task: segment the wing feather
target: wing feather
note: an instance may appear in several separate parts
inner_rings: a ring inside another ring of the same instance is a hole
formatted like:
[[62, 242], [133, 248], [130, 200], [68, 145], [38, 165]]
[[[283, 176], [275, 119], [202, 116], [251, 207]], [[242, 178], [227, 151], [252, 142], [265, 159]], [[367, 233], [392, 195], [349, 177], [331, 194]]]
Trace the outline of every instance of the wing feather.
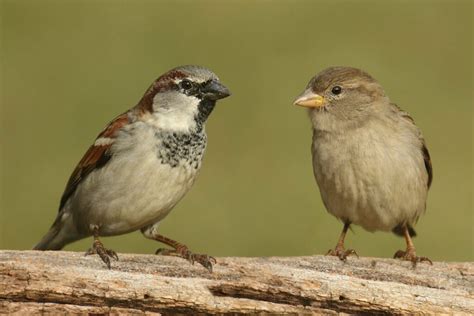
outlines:
[[69, 179], [64, 192], [61, 198], [59, 210], [61, 210], [67, 201], [75, 191], [77, 187], [92, 171], [100, 168], [107, 164], [111, 157], [110, 148], [117, 133], [123, 126], [129, 123], [128, 111], [118, 116], [113, 120], [109, 124], [97, 137], [93, 145], [89, 147], [89, 148], [74, 170]]
[[422, 150], [424, 161], [425, 167], [427, 171], [428, 175], [428, 182], [427, 184], [429, 189], [431, 185], [433, 178], [433, 169], [431, 160], [429, 152], [425, 143], [424, 139], [423, 138], [423, 143]]
[[[418, 136], [421, 142], [421, 146], [420, 150], [423, 156], [424, 162], [425, 167], [428, 175], [428, 179], [427, 183], [428, 189], [431, 186], [433, 178], [433, 169], [431, 160], [429, 152], [424, 138], [420, 131]], [[394, 111], [398, 112], [400, 116], [411, 124], [415, 126], [415, 122], [413, 118], [406, 112], [400, 108], [397, 104], [391, 103], [393, 107]]]

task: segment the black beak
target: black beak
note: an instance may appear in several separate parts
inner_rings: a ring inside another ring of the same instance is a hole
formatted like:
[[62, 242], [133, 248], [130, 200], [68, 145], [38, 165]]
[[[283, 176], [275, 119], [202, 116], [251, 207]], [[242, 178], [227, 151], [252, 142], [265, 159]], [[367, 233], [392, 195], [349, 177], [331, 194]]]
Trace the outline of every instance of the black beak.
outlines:
[[226, 87], [218, 81], [216, 80], [211, 80], [205, 83], [204, 83], [201, 89], [201, 93], [202, 93], [204, 99], [215, 100], [213, 101], [217, 100], [222, 99], [231, 95], [231, 93], [227, 87]]

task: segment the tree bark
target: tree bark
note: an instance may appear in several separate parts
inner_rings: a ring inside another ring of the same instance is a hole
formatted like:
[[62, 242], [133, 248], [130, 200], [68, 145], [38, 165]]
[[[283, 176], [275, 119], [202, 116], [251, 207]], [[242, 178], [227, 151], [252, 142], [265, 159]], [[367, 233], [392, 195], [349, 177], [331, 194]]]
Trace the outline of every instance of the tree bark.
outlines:
[[112, 263], [112, 269], [108, 269], [97, 256], [85, 256], [81, 253], [58, 251], [0, 251], [0, 313], [31, 314], [36, 313], [153, 314], [207, 313], [212, 314], [254, 313], [291, 314], [379, 313], [386, 314], [423, 313], [474, 314], [474, 263], [455, 263], [435, 262], [432, 266], [423, 262], [412, 268], [411, 263], [390, 259], [349, 257], [346, 263], [334, 257], [316, 256], [302, 257], [238, 258], [218, 258], [212, 274], [198, 264], [193, 265], [180, 258], [149, 255], [121, 254], [120, 260]]

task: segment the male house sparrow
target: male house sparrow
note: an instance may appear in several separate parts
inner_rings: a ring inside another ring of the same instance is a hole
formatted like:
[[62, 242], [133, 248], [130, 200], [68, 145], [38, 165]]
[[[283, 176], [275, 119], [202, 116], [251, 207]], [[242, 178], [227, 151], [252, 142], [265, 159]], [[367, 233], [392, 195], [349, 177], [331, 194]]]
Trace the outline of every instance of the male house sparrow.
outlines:
[[189, 190], [197, 177], [207, 142], [204, 124], [218, 100], [229, 96], [230, 92], [209, 69], [197, 66], [182, 66], [169, 71], [157, 79], [145, 93], [137, 105], [114, 119], [98, 136], [72, 173], [60, 202], [59, 212], [54, 223], [48, 232], [33, 249], [40, 250], [59, 250], [69, 243], [92, 235], [94, 239], [93, 246], [86, 254], [98, 254], [110, 269], [110, 257], [118, 259], [115, 252], [104, 247], [98, 237], [124, 234], [140, 229], [145, 237], [169, 245], [175, 249], [159, 249], [157, 253], [182, 257], [192, 262], [197, 261], [211, 271], [213, 258], [206, 255], [194, 254], [184, 245], [158, 234], [158, 224], [164, 218]]
[[415, 264], [419, 261], [431, 262], [427, 257], [417, 257], [411, 237], [416, 235], [413, 226], [425, 209], [428, 190], [431, 184], [433, 175], [430, 157], [421, 132], [410, 116], [389, 100], [380, 84], [363, 70], [347, 67], [332, 67], [324, 70], [311, 79], [303, 93], [295, 100], [294, 105], [309, 107], [309, 115], [313, 129], [312, 151], [314, 175], [318, 184], [323, 202], [328, 211], [344, 223], [344, 227], [336, 247], [327, 253], [337, 256], [344, 261], [349, 254], [356, 254], [354, 250], [344, 250], [345, 235], [351, 223], [361, 226], [368, 231], [391, 231], [406, 238], [407, 251], [397, 251], [393, 257], [411, 261]]

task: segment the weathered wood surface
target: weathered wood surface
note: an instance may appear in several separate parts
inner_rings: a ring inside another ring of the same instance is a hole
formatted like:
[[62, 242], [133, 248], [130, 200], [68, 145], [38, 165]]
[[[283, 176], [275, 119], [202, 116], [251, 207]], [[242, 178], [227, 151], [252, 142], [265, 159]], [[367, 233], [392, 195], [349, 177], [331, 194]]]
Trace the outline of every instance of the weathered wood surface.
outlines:
[[280, 258], [219, 258], [212, 274], [199, 265], [192, 265], [179, 258], [145, 255], [121, 254], [119, 262], [113, 262], [112, 269], [108, 270], [97, 256], [84, 257], [82, 253], [64, 252], [0, 251], [0, 313], [93, 313], [132, 314], [219, 313], [256, 313], [291, 314], [382, 313], [398, 314], [409, 313], [456, 313], [474, 314], [474, 263], [451, 263], [435, 262], [432, 266], [420, 263], [414, 270], [409, 263], [390, 259], [368, 258], [350, 258], [344, 263], [333, 257], [320, 256]]

